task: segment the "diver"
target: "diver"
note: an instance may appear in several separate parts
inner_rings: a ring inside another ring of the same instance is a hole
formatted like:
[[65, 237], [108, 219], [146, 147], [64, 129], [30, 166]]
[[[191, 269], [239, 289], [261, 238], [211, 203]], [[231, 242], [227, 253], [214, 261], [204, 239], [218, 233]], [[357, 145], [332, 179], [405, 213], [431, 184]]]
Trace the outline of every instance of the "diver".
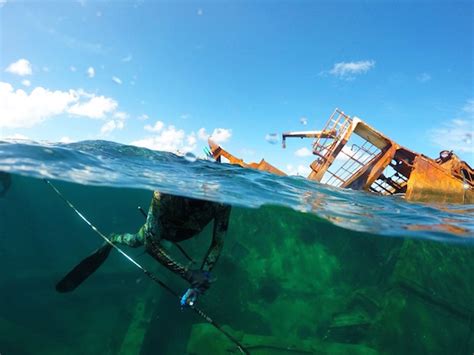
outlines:
[[[231, 206], [220, 203], [162, 193], [155, 191], [150, 206], [145, 224], [141, 227], [137, 233], [112, 234], [109, 238], [115, 245], [125, 245], [134, 248], [144, 246], [147, 253], [171, 271], [190, 283], [190, 287], [181, 300], [182, 306], [193, 305], [198, 296], [203, 294], [210, 286], [210, 272], [215, 265], [223, 248], [224, 238], [228, 228]], [[176, 243], [192, 238], [200, 233], [212, 220], [214, 220], [212, 241], [199, 269], [192, 269], [182, 265], [171, 257], [164, 246], [165, 241], [175, 243], [188, 259], [192, 260]], [[97, 269], [106, 259], [112, 247], [109, 243], [105, 244], [79, 264], [55, 286], [59, 292], [68, 292], [73, 290]]]
[[[209, 276], [219, 257], [224, 243], [224, 237], [228, 227], [230, 212], [230, 206], [219, 203], [165, 194], [155, 191], [151, 203], [146, 222], [136, 234], [113, 234], [110, 238], [112, 242], [133, 247], [145, 246], [146, 251], [161, 264], [190, 283], [192, 289], [202, 293], [208, 289], [210, 285]], [[212, 241], [199, 269], [189, 269], [176, 261], [167, 253], [162, 241], [177, 243], [191, 238], [199, 234], [214, 218], [214, 224]]]
[[0, 184], [2, 188], [1, 187], [0, 194], [0, 198], [5, 196], [7, 192], [10, 188], [11, 184], [11, 174], [8, 174], [10, 173], [0, 171]]

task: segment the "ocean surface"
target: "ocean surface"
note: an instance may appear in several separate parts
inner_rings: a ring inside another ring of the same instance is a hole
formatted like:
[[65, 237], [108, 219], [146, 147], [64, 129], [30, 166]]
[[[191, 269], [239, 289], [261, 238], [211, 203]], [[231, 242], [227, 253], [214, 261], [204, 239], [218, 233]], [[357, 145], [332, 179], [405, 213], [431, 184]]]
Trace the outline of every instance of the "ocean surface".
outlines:
[[[179, 300], [150, 279], [132, 262], [115, 251], [95, 273], [71, 293], [56, 293], [55, 284], [79, 262], [102, 244], [103, 240], [44, 180], [50, 181], [102, 234], [135, 232], [144, 224], [144, 218], [137, 207], [147, 210], [154, 190], [171, 194], [227, 203], [233, 206], [223, 252], [211, 275], [216, 281], [198, 301], [198, 307], [254, 354], [473, 354], [474, 347], [474, 205], [449, 205], [406, 202], [402, 197], [383, 197], [365, 192], [337, 189], [298, 177], [279, 177], [266, 173], [188, 156], [181, 156], [103, 141], [89, 141], [67, 144], [38, 143], [26, 141], [0, 141], [0, 354], [237, 354], [242, 353], [223, 334], [190, 309], [180, 309]], [[122, 248], [126, 253], [179, 294], [183, 294], [188, 285], [160, 265], [140, 248]], [[202, 260], [210, 243], [212, 228], [210, 224], [201, 234], [180, 244], [195, 260]], [[175, 246], [169, 245], [169, 253], [186, 265], [186, 260]]]

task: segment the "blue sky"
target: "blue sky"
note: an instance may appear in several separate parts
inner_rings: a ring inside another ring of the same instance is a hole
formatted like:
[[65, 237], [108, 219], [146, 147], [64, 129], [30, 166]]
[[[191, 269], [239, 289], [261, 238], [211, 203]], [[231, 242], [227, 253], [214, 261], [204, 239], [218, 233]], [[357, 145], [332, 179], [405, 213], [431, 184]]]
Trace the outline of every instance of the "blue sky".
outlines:
[[452, 149], [472, 165], [474, 151], [472, 138], [474, 116], [473, 53], [473, 6], [471, 1], [285, 1], [185, 2], [129, 1], [34, 1], [22, 2], [0, 0], [0, 136], [56, 141], [103, 139], [173, 151], [190, 150], [201, 156], [205, 137], [210, 134], [232, 153], [249, 161], [258, 161], [262, 158], [287, 171], [306, 173], [310, 159], [301, 148], [310, 148], [311, 140], [290, 140], [286, 150], [265, 140], [267, 134], [295, 130], [320, 130], [336, 106], [352, 116], [358, 116], [405, 147], [435, 157], [441, 149]]

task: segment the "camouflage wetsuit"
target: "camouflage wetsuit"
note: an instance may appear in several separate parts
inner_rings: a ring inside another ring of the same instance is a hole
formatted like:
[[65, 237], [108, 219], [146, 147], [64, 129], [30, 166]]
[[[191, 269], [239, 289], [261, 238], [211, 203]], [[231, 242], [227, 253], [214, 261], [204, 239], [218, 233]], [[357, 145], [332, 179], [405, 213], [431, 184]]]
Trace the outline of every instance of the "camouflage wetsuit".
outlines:
[[231, 207], [224, 204], [196, 199], [174, 196], [155, 191], [147, 217], [146, 222], [136, 234], [125, 233], [112, 235], [111, 239], [114, 243], [127, 245], [133, 247], [144, 245], [148, 253], [163, 265], [189, 282], [189, 270], [171, 258], [161, 244], [161, 240], [168, 240], [172, 242], [179, 242], [193, 237], [200, 233], [209, 222], [214, 219], [213, 235], [211, 244], [201, 266], [201, 270], [206, 271], [212, 270], [219, 256], [223, 246], [224, 236], [227, 231]]

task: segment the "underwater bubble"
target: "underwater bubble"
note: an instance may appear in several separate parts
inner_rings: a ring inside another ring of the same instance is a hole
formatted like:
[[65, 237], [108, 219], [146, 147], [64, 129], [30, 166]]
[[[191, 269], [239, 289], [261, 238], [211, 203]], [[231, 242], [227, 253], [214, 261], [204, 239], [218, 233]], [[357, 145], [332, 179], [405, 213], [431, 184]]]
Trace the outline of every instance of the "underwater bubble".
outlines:
[[197, 158], [193, 153], [189, 152], [187, 152], [184, 156], [185, 159], [190, 162], [194, 162], [198, 159]]
[[305, 117], [301, 117], [300, 119], [300, 123], [303, 125], [307, 125], [307, 118]]
[[266, 135], [265, 138], [266, 141], [271, 144], [277, 144], [279, 141], [278, 134], [276, 133], [270, 133]]

